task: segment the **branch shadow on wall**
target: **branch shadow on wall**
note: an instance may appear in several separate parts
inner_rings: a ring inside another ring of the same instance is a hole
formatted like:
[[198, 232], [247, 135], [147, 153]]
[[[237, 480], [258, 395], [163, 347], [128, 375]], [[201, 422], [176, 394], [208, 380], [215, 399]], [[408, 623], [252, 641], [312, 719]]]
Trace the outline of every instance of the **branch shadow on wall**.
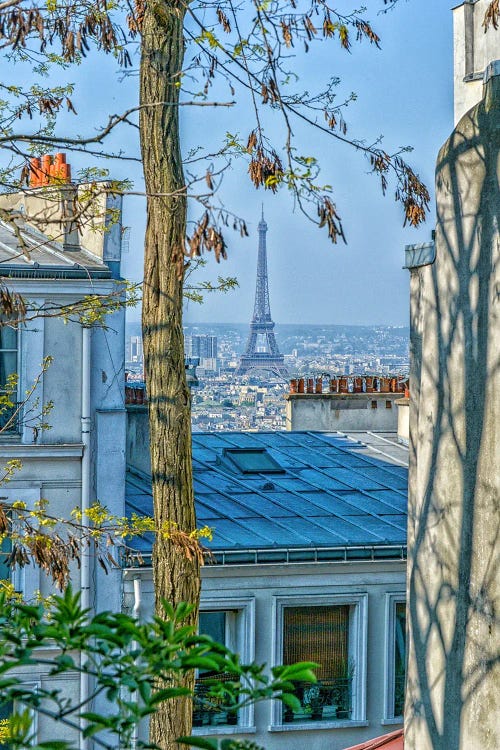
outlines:
[[[411, 440], [411, 453], [414, 457], [413, 484], [414, 499], [410, 504], [409, 529], [410, 543], [408, 588], [412, 667], [409, 675], [405, 725], [414, 738], [411, 722], [424, 723], [432, 750], [466, 750], [464, 724], [470, 721], [470, 703], [480, 691], [483, 702], [476, 721], [499, 707], [485, 702], [485, 682], [500, 662], [493, 635], [498, 619], [494, 588], [498, 568], [499, 500], [495, 492], [495, 466], [485, 466], [486, 450], [491, 452], [492, 438], [488, 414], [488, 388], [498, 374], [499, 362], [495, 358], [493, 331], [499, 308], [499, 287], [494, 284], [498, 255], [500, 216], [498, 102], [494, 118], [483, 101], [463, 119], [437, 158], [437, 262], [420, 277], [420, 304], [428, 307], [421, 319], [423, 330], [412, 340], [413, 372], [412, 394], [420, 405]], [[485, 518], [489, 519], [487, 533], [484, 528]]]

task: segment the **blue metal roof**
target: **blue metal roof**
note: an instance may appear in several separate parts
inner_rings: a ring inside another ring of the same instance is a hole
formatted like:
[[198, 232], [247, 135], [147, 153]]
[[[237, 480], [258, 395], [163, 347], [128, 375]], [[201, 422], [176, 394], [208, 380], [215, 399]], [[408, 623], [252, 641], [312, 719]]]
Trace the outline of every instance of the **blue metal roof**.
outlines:
[[[244, 560], [233, 553], [251, 553], [257, 561], [267, 551], [269, 560], [282, 558], [269, 556], [270, 552], [286, 551], [286, 559], [295, 552], [307, 557], [308, 550], [315, 550], [316, 559], [324, 559], [325, 551], [343, 548], [345, 555], [349, 549], [400, 548], [396, 556], [400, 556], [406, 544], [407, 471], [408, 449], [396, 443], [395, 436], [372, 433], [256, 432], [193, 433], [194, 483], [198, 524], [213, 527], [213, 541], [207, 545], [219, 561]], [[245, 473], [227, 459], [226, 451], [233, 448], [264, 449], [283, 471], [279, 473]], [[150, 479], [130, 469], [127, 474], [126, 495], [127, 513], [152, 514], [152, 499]], [[151, 548], [151, 539], [144, 538], [134, 542], [133, 546], [146, 556]]]

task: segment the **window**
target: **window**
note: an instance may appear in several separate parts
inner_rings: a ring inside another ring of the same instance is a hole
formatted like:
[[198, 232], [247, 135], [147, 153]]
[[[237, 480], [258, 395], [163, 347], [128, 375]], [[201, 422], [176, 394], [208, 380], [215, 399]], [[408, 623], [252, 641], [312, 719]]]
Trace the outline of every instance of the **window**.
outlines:
[[[199, 620], [199, 632], [206, 635], [223, 644], [233, 651], [240, 654], [242, 661], [248, 662], [253, 660], [254, 603], [253, 597], [227, 600], [206, 600], [202, 602]], [[217, 734], [235, 731], [240, 732], [242, 727], [250, 727], [253, 721], [253, 707], [249, 706], [237, 711], [230, 711], [223, 699], [219, 700], [207, 696], [214, 679], [231, 681], [234, 675], [200, 670], [196, 679], [193, 706], [193, 728], [199, 728], [202, 734]]]
[[[25, 706], [22, 701], [9, 701], [0, 705], [0, 750], [9, 750], [11, 745], [3, 742], [4, 732], [6, 729], [6, 725], [14, 712], [19, 713], [25, 711]], [[38, 732], [38, 717], [36, 711], [30, 707], [31, 728], [29, 740], [29, 745], [36, 745]], [[22, 687], [28, 689], [32, 693], [36, 693], [39, 688], [39, 683], [27, 683], [23, 682]]]
[[11, 581], [11, 567], [6, 563], [11, 553], [12, 546], [10, 537], [5, 536], [0, 543], [0, 581]]
[[386, 654], [386, 702], [385, 717], [388, 722], [401, 722], [404, 710], [406, 672], [406, 607], [404, 594], [388, 594], [386, 604], [387, 639]]
[[299, 661], [313, 661], [320, 665], [316, 672], [318, 683], [295, 683], [295, 694], [300, 703], [300, 708], [294, 710], [277, 702], [273, 710], [273, 728], [293, 728], [297, 725], [306, 726], [312, 721], [332, 725], [343, 722], [364, 721], [365, 715], [366, 629], [367, 598], [365, 593], [346, 598], [340, 595], [309, 597], [302, 598], [276, 597], [277, 636], [276, 653], [276, 663], [290, 664]]
[[0, 406], [0, 428], [7, 432], [15, 432], [18, 426], [15, 414], [17, 407], [17, 388], [13, 389], [7, 386], [10, 377], [14, 375], [18, 372], [18, 335], [16, 329], [6, 325], [0, 325], [0, 396], [7, 396], [9, 400], [14, 405], [10, 406]]
[[[11, 551], [11, 539], [7, 536], [0, 546], [0, 579], [10, 581], [13, 585], [16, 591], [22, 594], [25, 601], [30, 601], [34, 595], [34, 593], [40, 589], [40, 568], [32, 562], [22, 567], [18, 565], [9, 567], [6, 563]], [[8, 484], [8, 486], [2, 486], [0, 495], [6, 503], [11, 503], [17, 500], [23, 500], [27, 505], [29, 509], [33, 508], [36, 501], [40, 500], [40, 487], [35, 487], [17, 486], [15, 480]]]

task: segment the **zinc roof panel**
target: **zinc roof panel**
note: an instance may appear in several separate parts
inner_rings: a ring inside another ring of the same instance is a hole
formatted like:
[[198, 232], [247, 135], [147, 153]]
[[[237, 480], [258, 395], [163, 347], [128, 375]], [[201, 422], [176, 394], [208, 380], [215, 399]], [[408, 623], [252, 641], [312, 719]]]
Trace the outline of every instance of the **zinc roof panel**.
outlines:
[[354, 543], [354, 544], [379, 542], [382, 539], [375, 529], [370, 529], [364, 524], [364, 519], [361, 521], [357, 518], [350, 521], [346, 518], [336, 518], [331, 520], [331, 529], [343, 537], [344, 543]]
[[196, 514], [198, 522], [206, 522], [211, 521], [222, 518], [223, 516], [213, 508], [199, 500], [197, 500], [196, 505]]
[[[326, 508], [330, 513], [330, 507], [325, 504], [325, 507], [318, 507], [311, 502], [303, 495], [295, 495], [290, 493], [289, 495], [281, 496], [280, 502], [282, 508], [288, 508], [292, 515], [301, 515], [306, 517], [324, 515]], [[274, 498], [274, 493], [269, 496]], [[283, 511], [281, 515], [284, 515]]]
[[319, 451], [314, 452], [307, 448], [302, 446], [292, 446], [285, 451], [288, 460], [292, 462], [299, 461], [299, 462], [312, 467], [317, 467], [332, 466], [332, 460], [327, 456], [322, 455]]
[[250, 518], [255, 515], [254, 511], [247, 507], [245, 502], [246, 494], [241, 494], [238, 498], [238, 502], [215, 493], [203, 495], [203, 502], [207, 508], [217, 512], [222, 516], [228, 518]]
[[406, 489], [407, 485], [407, 478], [396, 474], [387, 469], [384, 469], [380, 467], [374, 467], [366, 466], [362, 468], [362, 473], [376, 481], [385, 487], [396, 489]]
[[273, 544], [280, 546], [294, 546], [308, 544], [310, 543], [309, 538], [293, 530], [290, 524], [290, 519], [285, 519], [282, 524], [276, 521], [272, 521], [262, 518], [253, 519], [249, 525], [250, 529], [260, 535], [265, 537]]
[[317, 471], [313, 469], [305, 469], [297, 472], [298, 476], [304, 481], [308, 482], [313, 487], [311, 488], [318, 487], [333, 490], [337, 488], [340, 489], [349, 489], [349, 485], [344, 482], [339, 481], [332, 476], [329, 476], [325, 473]]
[[407, 495], [391, 490], [378, 490], [369, 492], [370, 496], [384, 503], [387, 507], [392, 508], [399, 512], [406, 513], [408, 504]]
[[253, 515], [257, 515], [265, 517], [279, 517], [292, 516], [293, 512], [287, 507], [274, 502], [273, 501], [274, 493], [267, 496], [269, 497], [247, 493], [245, 496], [245, 503], [248, 509], [253, 511]]
[[303, 481], [297, 477], [291, 476], [286, 477], [280, 476], [275, 476], [272, 481], [274, 485], [281, 488], [285, 490], [289, 490], [293, 492], [298, 492], [310, 489], [310, 485]]
[[347, 515], [359, 516], [370, 515], [379, 515], [391, 512], [391, 508], [376, 498], [371, 496], [367, 493], [353, 491], [349, 493], [343, 493], [341, 498], [351, 509]]
[[360, 467], [358, 470], [354, 471], [344, 468], [339, 469], [335, 468], [331, 469], [325, 469], [324, 473], [338, 481], [342, 482], [349, 487], [355, 488], [361, 490], [371, 490], [384, 489], [384, 485], [380, 484], [370, 477], [365, 475], [364, 467]]
[[307, 498], [312, 507], [311, 514], [313, 516], [323, 515], [323, 511], [326, 511], [333, 516], [343, 517], [347, 515], [353, 515], [354, 505], [345, 502], [335, 494], [317, 492], [302, 493], [303, 497]]
[[253, 527], [246, 527], [230, 519], [222, 519], [213, 525], [213, 540], [208, 546], [213, 549], [227, 548], [252, 547], [270, 546], [271, 540], [267, 537], [259, 534], [254, 531]]
[[363, 528], [368, 533], [378, 537], [379, 541], [386, 541], [390, 543], [403, 543], [405, 540], [404, 530], [395, 525], [387, 521], [382, 517], [369, 516], [365, 516], [359, 521]]
[[337, 531], [335, 520], [329, 517], [324, 517], [321, 522], [313, 523], [305, 519], [295, 517], [290, 522], [289, 529], [299, 534], [311, 545], [329, 545], [334, 546], [344, 544], [346, 540], [344, 536]]

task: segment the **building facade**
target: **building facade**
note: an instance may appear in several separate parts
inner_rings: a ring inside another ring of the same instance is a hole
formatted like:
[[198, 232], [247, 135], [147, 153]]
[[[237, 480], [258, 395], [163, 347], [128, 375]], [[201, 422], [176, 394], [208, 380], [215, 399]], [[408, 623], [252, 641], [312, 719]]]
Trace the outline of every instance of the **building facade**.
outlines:
[[455, 84], [457, 125], [438, 154], [436, 173], [437, 220], [435, 242], [406, 249], [406, 265], [410, 269], [411, 321], [409, 522], [408, 539], [409, 664], [405, 719], [405, 747], [409, 750], [493, 750], [499, 746], [500, 688], [498, 607], [500, 598], [498, 543], [500, 384], [500, 333], [498, 307], [500, 255], [499, 215], [500, 211], [500, 37], [492, 25], [486, 32], [482, 25], [488, 1], [462, 3], [455, 11]]
[[[386, 436], [367, 433], [248, 433], [226, 432], [193, 434], [194, 479], [198, 524], [212, 526], [211, 558], [202, 570], [200, 629], [237, 651], [243, 660], [275, 665], [305, 660], [320, 663], [317, 686], [297, 684], [300, 710], [288, 711], [278, 702], [260, 704], [229, 715], [222, 705], [214, 708], [203, 702], [203, 675], [198, 676], [194, 705], [194, 732], [200, 736], [243, 736], [270, 749], [298, 749], [309, 743], [320, 750], [337, 750], [382, 733], [385, 727], [401, 727], [404, 697], [407, 448]], [[151, 513], [152, 504], [146, 407], [135, 405], [128, 410], [127, 477], [127, 513]], [[151, 617], [154, 599], [149, 540], [136, 540], [137, 557], [131, 556], [124, 574], [124, 601], [128, 612], [140, 609], [141, 617]]]
[[[3, 415], [3, 430], [0, 434], [0, 459], [3, 466], [11, 459], [21, 460], [22, 466], [0, 493], [8, 500], [22, 500], [30, 507], [43, 498], [49, 502], [49, 512], [58, 517], [69, 517], [73, 508], [85, 510], [97, 499], [117, 515], [124, 515], [125, 443], [124, 374], [124, 309], [107, 316], [108, 328], [84, 326], [70, 315], [66, 322], [57, 312], [60, 307], [76, 304], [86, 296], [116, 296], [119, 273], [121, 226], [119, 219], [105, 231], [68, 231], [68, 215], [62, 212], [72, 185], [64, 185], [62, 197], [57, 188], [0, 196], [0, 205], [17, 213], [16, 225], [24, 246], [10, 224], [0, 222], [0, 281], [7, 289], [23, 296], [29, 310], [27, 321], [17, 327], [1, 326], [0, 370], [3, 384], [10, 373], [18, 373], [16, 402], [24, 402], [16, 419], [9, 422], [7, 414]], [[83, 555], [81, 569], [72, 571], [73, 584], [82, 590], [82, 603], [92, 609], [120, 609], [120, 571], [111, 571], [107, 577], [91, 557]], [[30, 601], [38, 590], [44, 596], [54, 592], [52, 582], [34, 566], [12, 570], [14, 586]], [[50, 683], [55, 687], [63, 687], [66, 695], [78, 703], [88, 690], [86, 679], [76, 676]], [[104, 222], [108, 210], [119, 211], [120, 201], [116, 196], [108, 195], [104, 186], [98, 202], [98, 214]], [[39, 429], [35, 416], [47, 402], [53, 402], [53, 407], [45, 419], [51, 429]], [[23, 677], [32, 685], [45, 684], [46, 675], [29, 667]], [[50, 740], [54, 734], [42, 719], [37, 726], [37, 741]], [[32, 212], [41, 220], [34, 227], [21, 217]], [[45, 219], [45, 231], [56, 226], [52, 239], [41, 231]], [[42, 373], [42, 361], [50, 355], [51, 365]], [[26, 401], [25, 395], [36, 382], [36, 387]], [[91, 246], [90, 250], [84, 243], [87, 236]], [[3, 570], [2, 575], [8, 577], [11, 571]]]

